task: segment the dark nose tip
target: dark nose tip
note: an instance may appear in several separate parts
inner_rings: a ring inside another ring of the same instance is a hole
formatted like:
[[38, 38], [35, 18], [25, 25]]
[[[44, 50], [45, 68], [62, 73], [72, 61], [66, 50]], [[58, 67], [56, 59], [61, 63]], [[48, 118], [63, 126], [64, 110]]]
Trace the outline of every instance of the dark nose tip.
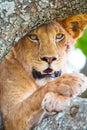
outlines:
[[50, 63], [51, 63], [58, 58], [54, 57], [44, 57], [40, 59], [42, 59], [42, 60], [47, 62]]

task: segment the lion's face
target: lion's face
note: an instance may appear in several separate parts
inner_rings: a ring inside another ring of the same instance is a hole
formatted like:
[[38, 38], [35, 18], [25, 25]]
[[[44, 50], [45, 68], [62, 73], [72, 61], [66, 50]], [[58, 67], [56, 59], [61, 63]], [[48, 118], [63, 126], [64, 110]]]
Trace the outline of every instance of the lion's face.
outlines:
[[[43, 25], [40, 27], [34, 30], [30, 33], [26, 35], [23, 39], [20, 40], [21, 45], [20, 49], [21, 48], [19, 53], [21, 53], [21, 61], [23, 61], [23, 64], [27, 70], [27, 71], [32, 72], [35, 79], [48, 78], [53, 78], [57, 77], [62, 73], [65, 71], [65, 65], [66, 55], [70, 47], [74, 41], [74, 39], [72, 35], [71, 36], [71, 31], [70, 34], [67, 29], [63, 28], [63, 27], [60, 21], [60, 24], [56, 19], [48, 24]], [[75, 33], [74, 31], [76, 31], [76, 34], [77, 36], [77, 30], [73, 29], [74, 27], [70, 28], [72, 27], [70, 26], [69, 30], [74, 32], [72, 34]], [[66, 19], [65, 22], [67, 21]], [[75, 22], [76, 24], [76, 21]]]
[[[23, 49], [22, 53], [25, 61], [29, 66], [31, 66], [32, 71], [36, 71], [38, 76], [34, 78], [40, 78], [39, 73], [40, 72], [42, 77], [44, 77], [44, 75], [48, 77], [56, 77], [60, 75], [60, 73], [64, 71], [65, 67], [65, 57], [71, 44], [73, 41], [73, 40], [70, 36], [63, 28], [60, 24], [55, 21], [54, 21], [50, 23], [42, 26], [28, 34], [29, 35], [26, 35], [22, 41], [23, 45]], [[23, 42], [24, 39], [24, 44]]]
[[32, 68], [41, 73], [42, 74], [50, 74], [54, 73], [58, 71], [63, 71], [65, 63], [64, 65], [64, 59], [69, 48], [70, 44], [71, 41], [72, 43], [72, 39], [71, 38], [66, 32], [58, 23], [54, 22], [55, 23], [49, 23], [51, 24], [44, 25], [41, 27], [35, 30], [28, 35], [27, 36], [29, 44], [32, 44], [29, 46], [32, 46], [31, 59]]

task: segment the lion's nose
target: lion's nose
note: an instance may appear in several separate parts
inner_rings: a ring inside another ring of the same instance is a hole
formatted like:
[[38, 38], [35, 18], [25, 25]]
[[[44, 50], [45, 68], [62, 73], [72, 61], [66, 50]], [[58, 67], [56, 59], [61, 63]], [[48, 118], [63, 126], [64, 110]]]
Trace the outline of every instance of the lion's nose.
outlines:
[[51, 63], [58, 58], [54, 57], [44, 57], [40, 59], [42, 59], [42, 60], [47, 62], [50, 63]]

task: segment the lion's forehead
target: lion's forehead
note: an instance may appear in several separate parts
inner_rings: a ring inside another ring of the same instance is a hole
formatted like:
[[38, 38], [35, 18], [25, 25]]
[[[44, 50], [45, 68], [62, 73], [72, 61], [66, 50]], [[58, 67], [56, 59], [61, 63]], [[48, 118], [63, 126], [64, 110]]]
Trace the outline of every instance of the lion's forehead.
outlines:
[[32, 33], [36, 34], [41, 37], [41, 36], [44, 37], [49, 36], [53, 36], [60, 32], [64, 32], [65, 34], [65, 31], [62, 26], [58, 23], [54, 22], [49, 22], [51, 23], [45, 24], [39, 27], [33, 31], [32, 32]]

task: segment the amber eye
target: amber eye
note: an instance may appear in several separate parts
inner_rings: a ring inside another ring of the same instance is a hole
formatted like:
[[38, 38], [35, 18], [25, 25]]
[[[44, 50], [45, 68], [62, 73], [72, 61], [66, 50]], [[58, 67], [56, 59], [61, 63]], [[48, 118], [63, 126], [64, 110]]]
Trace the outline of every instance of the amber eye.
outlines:
[[39, 40], [37, 35], [33, 34], [29, 34], [28, 36], [31, 41], [37, 42]]
[[56, 39], [57, 41], [61, 41], [64, 37], [64, 34], [60, 33], [56, 34]]

